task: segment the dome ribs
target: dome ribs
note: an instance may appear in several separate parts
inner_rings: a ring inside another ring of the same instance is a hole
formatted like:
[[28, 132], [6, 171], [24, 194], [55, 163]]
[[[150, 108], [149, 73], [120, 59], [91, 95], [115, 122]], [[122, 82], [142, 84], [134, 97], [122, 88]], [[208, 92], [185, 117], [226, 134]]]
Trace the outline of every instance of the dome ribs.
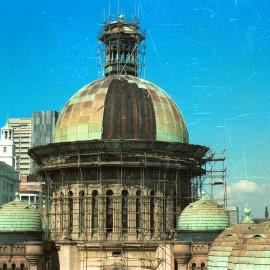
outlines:
[[133, 76], [123, 75], [114, 75], [94, 82], [83, 87], [75, 94], [71, 98], [62, 111], [57, 122], [54, 137], [54, 142], [59, 142], [109, 139], [116, 140], [143, 140], [188, 143], [188, 134], [185, 122], [181, 113], [171, 98], [162, 89], [147, 81]]
[[148, 93], [146, 89], [139, 89], [137, 84], [129, 82], [125, 80], [113, 80], [110, 85], [106, 96], [103, 120], [103, 130], [102, 139], [143, 139], [156, 140], [156, 128], [154, 108], [151, 99], [148, 97]]

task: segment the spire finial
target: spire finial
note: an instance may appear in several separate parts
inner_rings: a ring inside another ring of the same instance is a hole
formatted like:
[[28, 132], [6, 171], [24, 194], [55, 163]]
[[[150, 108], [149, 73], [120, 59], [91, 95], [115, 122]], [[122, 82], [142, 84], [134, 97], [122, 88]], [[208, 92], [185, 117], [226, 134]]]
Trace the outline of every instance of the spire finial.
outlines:
[[265, 209], [265, 218], [269, 218], [268, 206], [266, 204]]
[[119, 17], [118, 17], [120, 22], [124, 22], [125, 18], [126, 17], [122, 14], [120, 14]]
[[16, 192], [15, 195], [15, 201], [20, 201], [20, 197], [19, 192]]
[[253, 222], [251, 218], [252, 209], [247, 206], [246, 206], [243, 211], [244, 213], [244, 217], [245, 215], [243, 222], [244, 223], [253, 223]]
[[205, 198], [206, 193], [203, 191], [201, 193], [201, 199], [204, 200]]

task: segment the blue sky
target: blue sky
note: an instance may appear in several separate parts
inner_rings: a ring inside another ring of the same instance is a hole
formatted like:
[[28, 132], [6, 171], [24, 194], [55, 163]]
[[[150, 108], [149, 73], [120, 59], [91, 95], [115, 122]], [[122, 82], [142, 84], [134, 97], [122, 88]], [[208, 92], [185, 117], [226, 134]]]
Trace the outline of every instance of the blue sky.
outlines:
[[165, 89], [174, 99], [185, 117], [189, 130], [191, 143], [211, 146], [218, 150], [226, 148], [230, 202], [241, 206], [248, 204], [254, 209], [255, 215], [262, 215], [266, 204], [270, 205], [270, 168], [269, 164], [270, 144], [269, 106], [270, 102], [270, 71], [269, 67], [270, 53], [270, 2], [265, 0], [223, 0], [196, 1], [198, 0], [142, 1], [110, 1], [74, 1], [0, 0], [0, 102], [0, 124], [4, 124], [6, 117], [27, 117], [35, 110], [60, 110], [73, 93], [87, 83], [101, 77], [101, 71], [99, 66], [97, 34], [111, 6], [111, 14], [117, 14], [118, 10], [129, 16], [135, 15], [135, 9], [139, 11], [141, 24], [146, 30], [146, 59], [145, 78]]

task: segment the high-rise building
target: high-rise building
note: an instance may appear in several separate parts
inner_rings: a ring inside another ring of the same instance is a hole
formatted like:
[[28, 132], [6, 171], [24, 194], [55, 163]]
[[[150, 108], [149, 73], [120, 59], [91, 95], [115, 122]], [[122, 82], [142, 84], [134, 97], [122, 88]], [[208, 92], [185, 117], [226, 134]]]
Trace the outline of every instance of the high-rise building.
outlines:
[[13, 200], [15, 192], [17, 192], [19, 188], [19, 179], [18, 172], [16, 172], [15, 168], [9, 165], [2, 161], [0, 161], [0, 205], [1, 205], [8, 202]]
[[[52, 142], [53, 133], [55, 128], [56, 122], [58, 118], [58, 112], [56, 111], [34, 111], [32, 114], [32, 147], [48, 144]], [[35, 163], [32, 159], [31, 162], [31, 172], [33, 172], [34, 171], [36, 167]]]
[[231, 225], [238, 224], [239, 222], [239, 208], [236, 206], [230, 206], [232, 207], [227, 207], [227, 212], [229, 216], [230, 224]]
[[9, 119], [9, 125], [13, 127], [14, 133], [14, 141], [16, 148], [15, 152], [17, 163], [17, 169], [20, 174], [20, 198], [36, 207], [40, 207], [43, 197], [44, 183], [39, 181], [34, 177], [28, 178], [29, 174], [35, 169], [35, 164], [28, 154], [28, 150], [33, 146], [36, 146], [51, 143], [56, 121], [58, 116], [58, 112], [54, 111], [36, 111], [32, 113], [32, 118], [25, 118]]
[[13, 129], [15, 149], [16, 167], [22, 178], [25, 175], [29, 175], [31, 171], [31, 168], [34, 169], [34, 165], [28, 154], [28, 151], [31, 147], [45, 144], [49, 144], [52, 140], [52, 137], [58, 116], [58, 112], [54, 111], [36, 111], [32, 113], [32, 118], [12, 118], [8, 120], [9, 127]]
[[40, 145], [48, 144], [52, 142], [52, 138], [56, 123], [58, 116], [58, 112], [56, 111], [34, 111], [32, 114], [32, 147], [34, 147]]
[[12, 129], [13, 127], [14, 137], [15, 150], [16, 162], [16, 168], [20, 175], [28, 175], [30, 172], [30, 158], [28, 154], [28, 151], [31, 146], [32, 138], [32, 119], [30, 118], [12, 118], [7, 121]]

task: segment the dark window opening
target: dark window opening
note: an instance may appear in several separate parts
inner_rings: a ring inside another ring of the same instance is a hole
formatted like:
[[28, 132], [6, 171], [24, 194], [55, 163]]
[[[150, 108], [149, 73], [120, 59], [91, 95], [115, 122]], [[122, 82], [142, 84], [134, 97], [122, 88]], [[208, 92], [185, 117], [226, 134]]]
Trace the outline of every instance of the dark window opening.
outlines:
[[63, 215], [64, 211], [63, 206], [63, 194], [61, 191], [60, 196], [60, 229], [62, 232], [63, 228]]
[[127, 233], [128, 225], [128, 191], [124, 190], [122, 192], [122, 231], [123, 233]]
[[68, 231], [70, 234], [73, 230], [73, 193], [70, 191], [69, 190], [68, 197]]
[[113, 231], [113, 192], [110, 190], [108, 190], [106, 194], [106, 232], [109, 233]]
[[92, 228], [93, 232], [96, 232], [98, 228], [98, 200], [97, 195], [98, 197], [98, 193], [95, 189], [92, 193]]
[[154, 228], [155, 224], [154, 223], [154, 216], [155, 206], [155, 202], [154, 191], [151, 191], [150, 194], [150, 233], [153, 234], [154, 234], [155, 229]]
[[136, 194], [136, 227], [137, 235], [140, 231], [141, 225], [141, 198], [140, 191], [137, 191]]
[[113, 257], [117, 257], [121, 256], [122, 252], [121, 254], [121, 251], [113, 251], [112, 254]]
[[252, 238], [257, 239], [261, 239], [264, 238], [260, 235], [256, 235]]
[[85, 200], [84, 191], [80, 191], [79, 194], [79, 231], [82, 232], [83, 232], [84, 228], [84, 224], [85, 212]]

